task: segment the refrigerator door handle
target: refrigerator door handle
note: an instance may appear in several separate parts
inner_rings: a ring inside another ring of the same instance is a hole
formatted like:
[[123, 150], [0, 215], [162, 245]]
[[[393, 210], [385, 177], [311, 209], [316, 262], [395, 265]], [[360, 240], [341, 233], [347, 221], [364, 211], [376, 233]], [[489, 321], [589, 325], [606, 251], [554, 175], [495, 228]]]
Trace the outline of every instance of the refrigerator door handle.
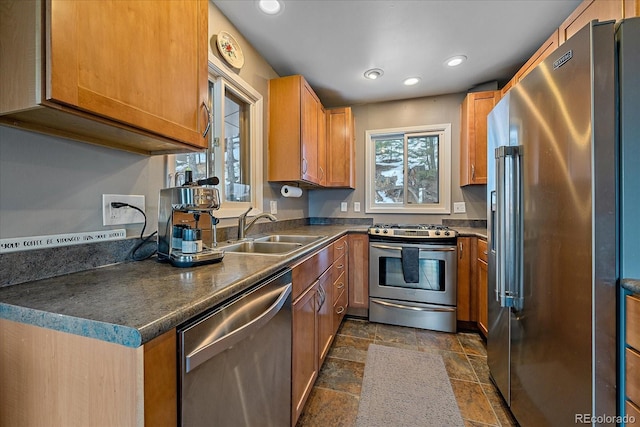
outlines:
[[495, 149], [496, 167], [496, 258], [496, 298], [502, 307], [513, 307], [520, 310], [522, 304], [520, 298], [521, 279], [520, 275], [521, 255], [520, 248], [522, 236], [521, 231], [521, 167], [520, 163], [521, 147], [515, 146], [502, 146]]

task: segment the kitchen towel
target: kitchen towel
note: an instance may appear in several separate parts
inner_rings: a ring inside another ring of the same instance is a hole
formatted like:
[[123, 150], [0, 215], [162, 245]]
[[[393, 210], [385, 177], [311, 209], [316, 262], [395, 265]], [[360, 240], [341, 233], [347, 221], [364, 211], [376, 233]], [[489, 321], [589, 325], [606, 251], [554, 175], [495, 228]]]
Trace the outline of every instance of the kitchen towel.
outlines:
[[404, 281], [407, 283], [418, 283], [420, 278], [419, 261], [419, 248], [415, 247], [403, 247], [401, 251], [401, 258], [403, 271]]

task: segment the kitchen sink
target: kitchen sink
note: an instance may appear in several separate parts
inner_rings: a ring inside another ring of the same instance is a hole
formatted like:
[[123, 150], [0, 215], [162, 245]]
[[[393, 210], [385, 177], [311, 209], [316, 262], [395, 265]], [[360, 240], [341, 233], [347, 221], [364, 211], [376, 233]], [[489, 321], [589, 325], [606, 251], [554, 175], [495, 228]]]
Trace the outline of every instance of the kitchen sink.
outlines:
[[240, 242], [221, 247], [219, 248], [226, 252], [248, 253], [255, 254], [259, 254], [282, 255], [293, 251], [299, 249], [303, 246], [302, 243], [269, 241], [243, 241]]
[[307, 244], [321, 239], [326, 236], [302, 235], [270, 235], [260, 238], [256, 238], [255, 241], [260, 242], [277, 242], [294, 243]]

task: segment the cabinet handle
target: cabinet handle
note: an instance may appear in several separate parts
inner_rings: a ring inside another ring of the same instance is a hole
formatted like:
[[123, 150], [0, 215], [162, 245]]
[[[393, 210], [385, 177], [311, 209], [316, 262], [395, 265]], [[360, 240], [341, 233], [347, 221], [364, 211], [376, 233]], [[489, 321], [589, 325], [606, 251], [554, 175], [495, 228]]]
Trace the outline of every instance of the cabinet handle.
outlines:
[[475, 180], [475, 165], [472, 164], [471, 166], [472, 174], [471, 174], [472, 176], [472, 180], [476, 181]]
[[202, 135], [204, 138], [207, 135], [211, 127], [212, 120], [213, 120], [210, 109], [209, 108], [206, 102], [203, 102], [203, 105], [207, 114], [207, 124], [205, 129]]
[[320, 178], [321, 181], [324, 177], [325, 173], [323, 168], [321, 167], [319, 168], [321, 173]]
[[459, 242], [459, 259], [462, 259], [463, 257], [463, 243], [461, 242]]
[[302, 161], [302, 173], [303, 175], [306, 174], [307, 170], [308, 167], [307, 162], [305, 158], [303, 158]]
[[335, 287], [338, 289], [343, 289], [345, 285], [344, 286], [344, 282], [340, 282], [338, 286]]
[[342, 306], [341, 306], [336, 309], [336, 314], [340, 314], [344, 312], [345, 310], [346, 309]]
[[483, 253], [486, 257], [488, 255], [488, 251], [483, 251]]
[[339, 271], [339, 269], [343, 269], [344, 268], [344, 264], [341, 264], [335, 267], [338, 269]]

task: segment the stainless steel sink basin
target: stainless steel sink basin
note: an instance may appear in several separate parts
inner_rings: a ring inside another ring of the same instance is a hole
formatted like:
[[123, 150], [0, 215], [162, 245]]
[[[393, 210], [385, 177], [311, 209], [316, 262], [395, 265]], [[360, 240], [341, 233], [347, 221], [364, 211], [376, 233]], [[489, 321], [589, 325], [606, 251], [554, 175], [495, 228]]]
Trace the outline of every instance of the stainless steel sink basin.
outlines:
[[245, 241], [221, 247], [220, 249], [226, 252], [248, 253], [255, 254], [263, 254], [280, 255], [288, 253], [301, 248], [303, 246], [301, 243], [283, 242], [257, 241]]
[[279, 242], [294, 243], [307, 244], [321, 239], [326, 236], [302, 235], [271, 235], [266, 237], [256, 238], [255, 241], [264, 242]]

